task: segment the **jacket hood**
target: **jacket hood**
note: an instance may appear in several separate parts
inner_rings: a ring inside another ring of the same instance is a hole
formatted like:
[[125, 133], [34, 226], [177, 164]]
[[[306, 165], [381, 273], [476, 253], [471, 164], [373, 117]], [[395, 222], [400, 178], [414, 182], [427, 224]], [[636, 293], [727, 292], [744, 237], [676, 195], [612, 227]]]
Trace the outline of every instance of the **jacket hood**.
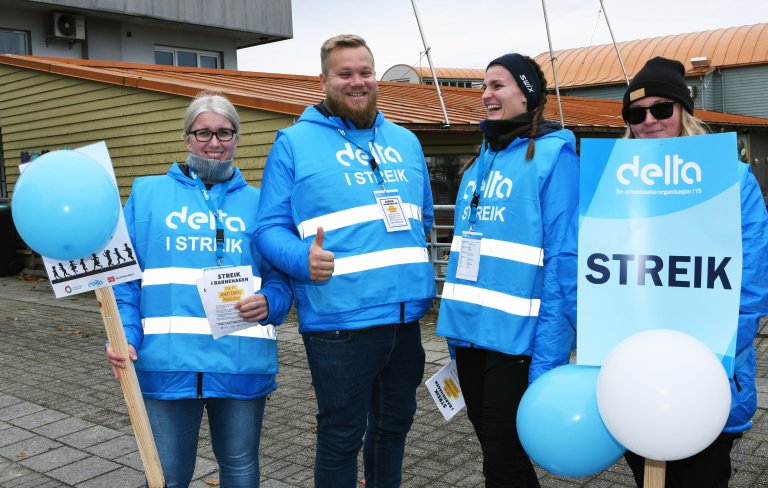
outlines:
[[[343, 122], [340, 117], [336, 116], [327, 117], [321, 113], [313, 106], [311, 106], [306, 108], [300, 117], [297, 123], [308, 122], [330, 127], [334, 129], [346, 130], [350, 130]], [[372, 127], [373, 128], [378, 128], [384, 121], [384, 114], [378, 111]]]
[[[174, 163], [166, 174], [184, 186], [194, 188], [198, 187], [194, 180], [185, 174], [180, 167], [178, 162], [174, 162]], [[240, 189], [248, 184], [243, 177], [239, 169], [235, 167], [233, 169], [233, 175], [229, 182], [229, 186], [226, 192], [231, 193]], [[214, 188], [222, 183], [213, 186]]]
[[[547, 123], [546, 128], [543, 134], [540, 131], [535, 140], [537, 141], [545, 139], [557, 138], [562, 140], [576, 153], [576, 141], [574, 133], [567, 129], [560, 128], [559, 124], [555, 123]], [[529, 138], [525, 137], [526, 138], [517, 138], [508, 146], [511, 147], [528, 144]]]

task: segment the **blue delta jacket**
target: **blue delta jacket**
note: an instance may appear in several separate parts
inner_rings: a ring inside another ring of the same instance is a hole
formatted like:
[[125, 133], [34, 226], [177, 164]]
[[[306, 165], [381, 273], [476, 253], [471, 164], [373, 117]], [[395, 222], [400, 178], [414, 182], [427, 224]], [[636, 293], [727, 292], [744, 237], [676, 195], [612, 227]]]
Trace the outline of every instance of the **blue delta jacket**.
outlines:
[[128, 341], [137, 350], [138, 360], [135, 365], [144, 397], [165, 400], [208, 397], [250, 399], [264, 396], [276, 388], [275, 375], [278, 370], [275, 325], [282, 323], [291, 306], [291, 293], [287, 278], [269, 265], [256, 251], [253, 240], [260, 191], [247, 184], [237, 168], [229, 181], [212, 186], [209, 193], [215, 203], [223, 191], [227, 192], [221, 208], [224, 226], [223, 266], [251, 265], [256, 282], [256, 289], [268, 299], [269, 315], [262, 323], [214, 340], [197, 290], [196, 279], [202, 276], [203, 268], [216, 267], [216, 219], [205, 202], [200, 188], [175, 163], [166, 175], [137, 178], [124, 210], [127, 227], [143, 274], [143, 279], [115, 286], [114, 291]]
[[[388, 121], [379, 113], [371, 129], [352, 129], [337, 117], [327, 117], [314, 107], [308, 107], [294, 126], [280, 131], [268, 157], [264, 171], [256, 241], [262, 255], [292, 278], [301, 332], [358, 329], [387, 324], [411, 322], [422, 318], [435, 294], [434, 276], [427, 250], [426, 234], [432, 228], [433, 206], [428, 172], [420, 144], [413, 133]], [[308, 252], [319, 226], [324, 229], [324, 249], [335, 253], [334, 272], [327, 282], [313, 282], [309, 276]], [[375, 192], [382, 189], [376, 178], [381, 177], [389, 196], [396, 191], [402, 203], [403, 215], [409, 226], [407, 230], [388, 232]]]

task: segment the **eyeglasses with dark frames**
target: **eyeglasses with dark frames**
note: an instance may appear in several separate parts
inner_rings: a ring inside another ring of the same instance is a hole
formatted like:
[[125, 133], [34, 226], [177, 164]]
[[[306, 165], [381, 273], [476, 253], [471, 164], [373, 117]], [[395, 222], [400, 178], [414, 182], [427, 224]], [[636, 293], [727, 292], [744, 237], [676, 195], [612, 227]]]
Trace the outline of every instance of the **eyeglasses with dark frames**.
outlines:
[[670, 118], [674, 111], [675, 101], [662, 101], [647, 107], [631, 107], [626, 112], [626, 119], [630, 124], [634, 125], [642, 123], [646, 120], [648, 110], [656, 120], [664, 120]]
[[198, 130], [190, 131], [187, 133], [193, 135], [198, 142], [207, 142], [211, 140], [215, 135], [220, 142], [226, 142], [232, 140], [236, 132], [234, 129], [229, 129], [225, 128], [219, 129], [214, 132], [207, 128], [199, 129]]

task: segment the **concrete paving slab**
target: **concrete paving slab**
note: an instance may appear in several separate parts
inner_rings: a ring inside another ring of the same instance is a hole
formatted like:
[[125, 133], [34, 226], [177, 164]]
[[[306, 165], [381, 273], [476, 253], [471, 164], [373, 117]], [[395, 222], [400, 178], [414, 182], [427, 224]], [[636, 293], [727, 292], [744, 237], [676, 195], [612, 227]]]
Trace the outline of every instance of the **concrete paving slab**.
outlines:
[[[0, 278], [0, 327], [4, 333], [0, 346], [0, 488], [100, 488], [138, 488], [143, 486], [142, 466], [118, 383], [113, 380], [103, 352], [104, 334], [97, 303], [92, 293], [56, 301], [47, 282], [12, 278]], [[313, 486], [315, 403], [302, 341], [295, 320], [295, 314], [278, 331], [280, 369], [278, 390], [268, 399], [261, 445], [262, 488], [308, 488]], [[417, 395], [418, 409], [406, 449], [402, 487], [406, 488], [441, 487], [477, 487], [483, 485], [480, 448], [465, 413], [446, 423], [437, 411], [425, 387], [420, 388]], [[735, 472], [731, 487], [768, 488], [768, 321], [763, 321], [756, 341], [758, 370], [759, 408], [753, 420], [754, 425], [734, 451]], [[537, 468], [542, 488], [633, 488], [631, 473], [622, 460], [601, 473], [585, 478], [562, 478]], [[209, 488], [219, 475], [212, 451], [208, 429], [204, 418], [192, 488]], [[444, 339], [434, 337], [434, 315], [423, 322], [422, 337], [427, 355], [425, 379], [449, 360]]]

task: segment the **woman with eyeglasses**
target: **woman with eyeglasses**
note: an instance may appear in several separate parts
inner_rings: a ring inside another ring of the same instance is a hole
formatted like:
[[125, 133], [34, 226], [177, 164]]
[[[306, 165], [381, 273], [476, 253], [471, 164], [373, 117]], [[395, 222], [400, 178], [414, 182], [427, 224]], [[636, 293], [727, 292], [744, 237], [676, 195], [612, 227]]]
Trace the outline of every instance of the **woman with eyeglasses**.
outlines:
[[[756, 390], [755, 379], [756, 363], [754, 341], [761, 317], [768, 313], [768, 216], [760, 188], [749, 166], [737, 161], [737, 148], [734, 146], [734, 160], [723, 164], [739, 164], [740, 184], [743, 265], [734, 376], [730, 379], [731, 393], [731, 411], [723, 432], [708, 448], [692, 457], [666, 463], [666, 488], [727, 488], [731, 473], [730, 453], [734, 443], [751, 425], [751, 418], [756, 410]], [[699, 135], [707, 133], [706, 126], [693, 115], [693, 102], [684, 78], [684, 66], [679, 61], [656, 57], [646, 63], [629, 85], [624, 96], [622, 115], [627, 124], [626, 137], [640, 139]], [[642, 487], [644, 479], [644, 458], [629, 451], [624, 455], [633, 473], [638, 487]]]
[[[219, 478], [223, 487], [259, 487], [260, 475], [258, 449], [267, 394], [276, 389], [277, 349], [274, 326], [283, 322], [293, 300], [286, 277], [272, 268], [257, 252], [253, 241], [260, 190], [248, 185], [233, 161], [238, 140], [239, 117], [232, 103], [220, 93], [202, 92], [188, 106], [183, 124], [183, 139], [189, 152], [184, 163], [174, 163], [165, 175], [137, 178], [125, 207], [125, 219], [143, 274], [142, 280], [116, 286], [114, 290], [129, 345], [130, 359], [134, 361], [167, 487], [187, 487], [192, 481], [203, 409], [207, 411], [212, 447], [219, 465]], [[226, 273], [230, 266], [250, 266], [258, 291], [234, 304], [240, 317], [254, 325], [214, 340], [196, 283], [206, 269]], [[107, 347], [107, 356], [117, 379], [127, 360]]]

